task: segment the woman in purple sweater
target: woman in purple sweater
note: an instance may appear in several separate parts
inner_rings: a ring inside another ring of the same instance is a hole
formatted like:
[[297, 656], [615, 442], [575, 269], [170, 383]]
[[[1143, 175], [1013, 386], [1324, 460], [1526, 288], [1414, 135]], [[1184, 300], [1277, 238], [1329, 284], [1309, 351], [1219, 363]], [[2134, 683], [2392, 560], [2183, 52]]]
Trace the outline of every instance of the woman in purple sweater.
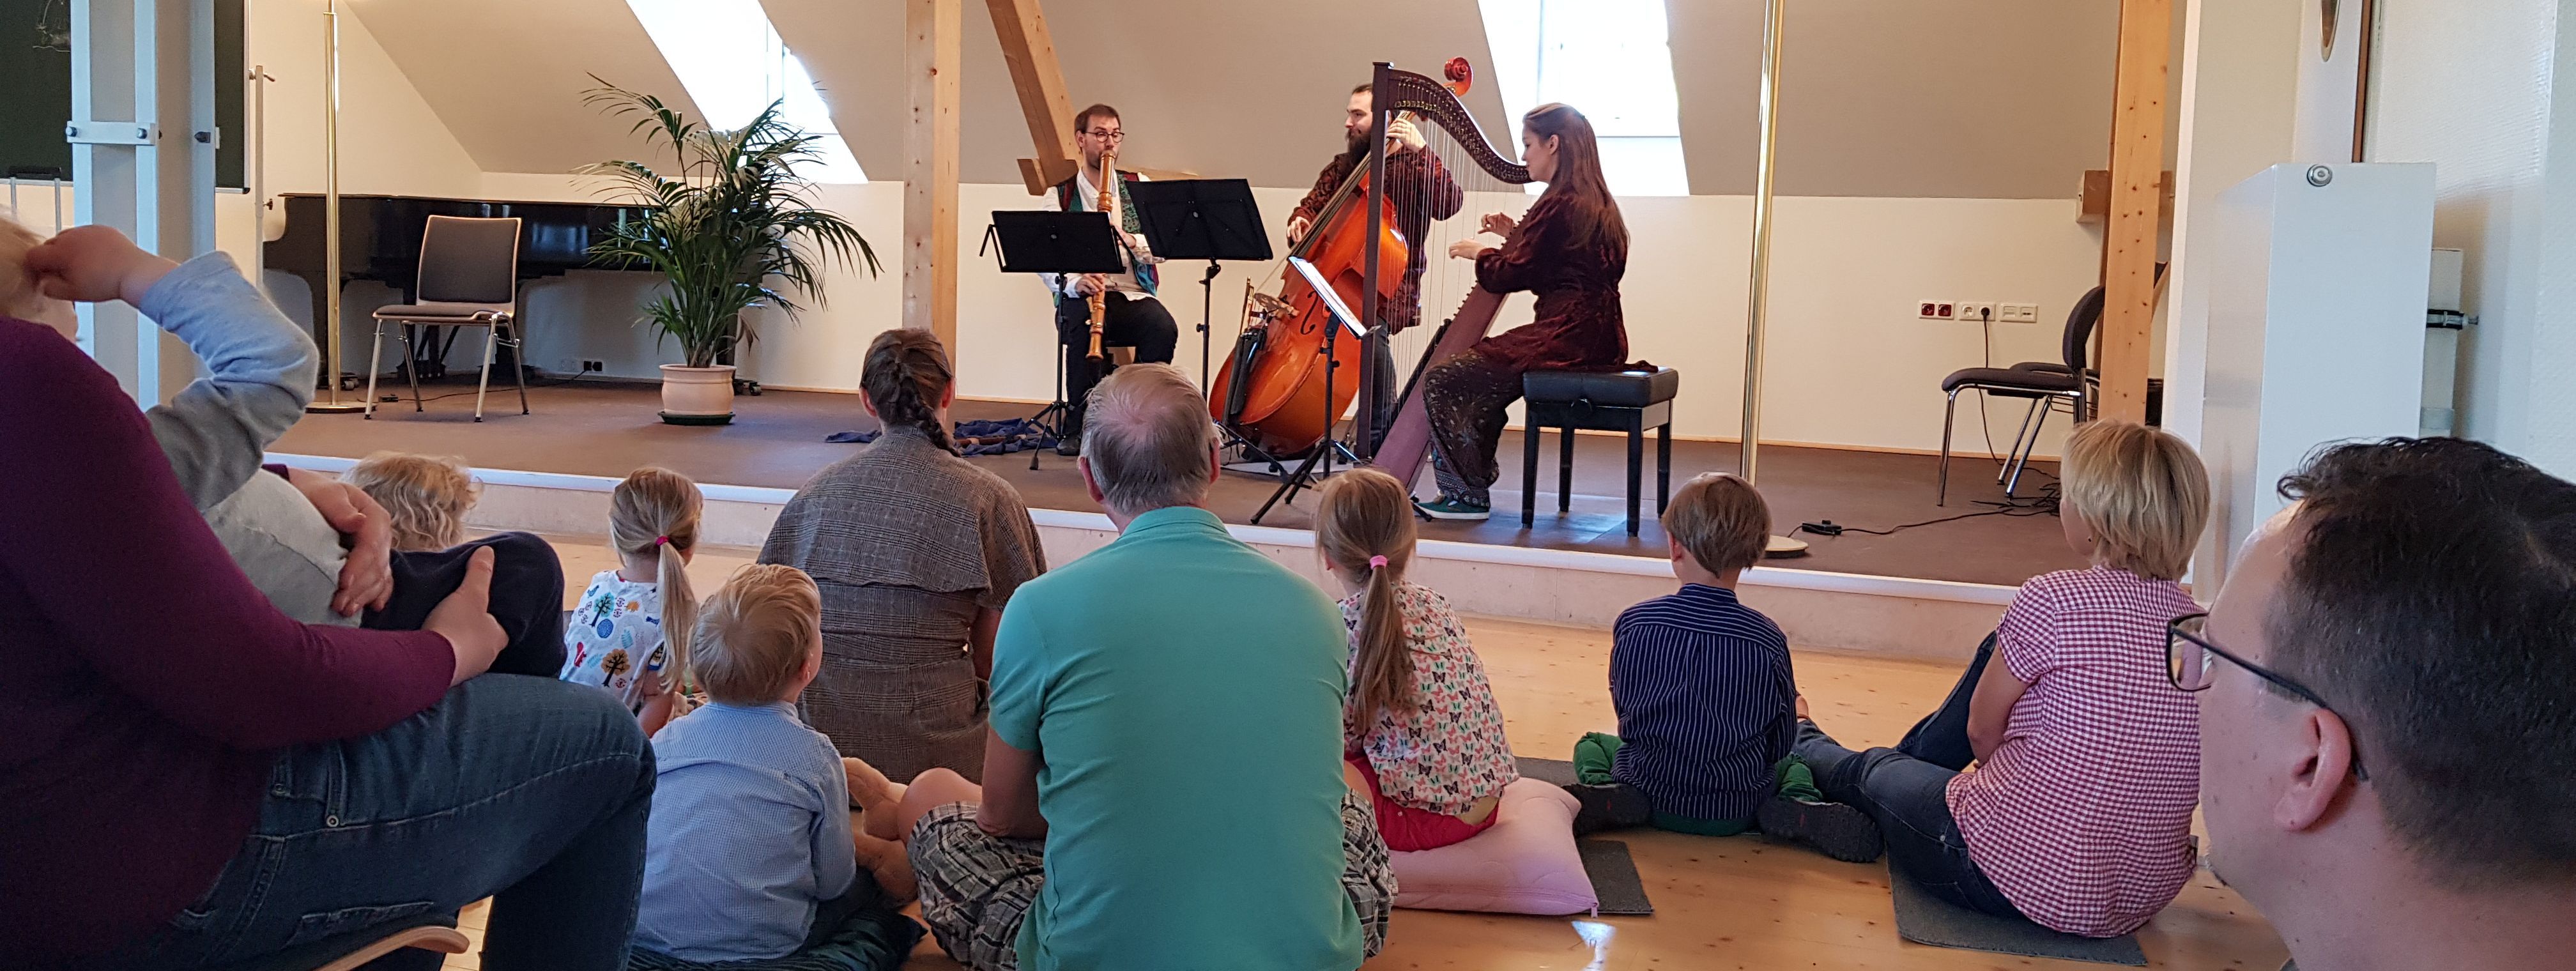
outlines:
[[[286, 619], [247, 582], [187, 499], [132, 400], [62, 333], [0, 311], [0, 670], [8, 671], [0, 697], [0, 952], [13, 967], [158, 968], [224, 963], [496, 896], [483, 963], [488, 968], [607, 969], [621, 967], [633, 922], [654, 763], [634, 720], [607, 695], [542, 677], [483, 676], [505, 639], [486, 609], [491, 555], [476, 555], [466, 581], [415, 633], [309, 626]], [[144, 301], [172, 263], [136, 250], [105, 248], [0, 259], [0, 296], [22, 295], [33, 281], [56, 299]]]

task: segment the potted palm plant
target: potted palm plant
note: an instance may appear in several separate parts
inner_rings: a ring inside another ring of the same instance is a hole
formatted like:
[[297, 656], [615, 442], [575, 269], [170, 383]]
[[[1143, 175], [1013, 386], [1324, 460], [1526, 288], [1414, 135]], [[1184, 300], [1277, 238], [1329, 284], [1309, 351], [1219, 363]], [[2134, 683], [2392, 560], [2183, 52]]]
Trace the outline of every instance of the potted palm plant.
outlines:
[[755, 339], [748, 312], [767, 305], [796, 318], [807, 303], [823, 303], [822, 272], [829, 263], [849, 268], [857, 258], [873, 276], [880, 266], [868, 242], [842, 217], [814, 206], [811, 182], [798, 174], [797, 164], [817, 157], [816, 140], [782, 118], [782, 102], [774, 102], [738, 130], [701, 127], [653, 96], [607, 84], [601, 82], [584, 101], [615, 117], [630, 117], [656, 156], [668, 154], [669, 168], [629, 159], [595, 163], [582, 172], [610, 178], [606, 198], [645, 210], [643, 218], [624, 220], [591, 250], [595, 261], [649, 267], [664, 275], [668, 288], [645, 306], [643, 320], [680, 345], [684, 363], [663, 365], [663, 421], [674, 424], [728, 424], [732, 419], [734, 365], [721, 362], [737, 344]]

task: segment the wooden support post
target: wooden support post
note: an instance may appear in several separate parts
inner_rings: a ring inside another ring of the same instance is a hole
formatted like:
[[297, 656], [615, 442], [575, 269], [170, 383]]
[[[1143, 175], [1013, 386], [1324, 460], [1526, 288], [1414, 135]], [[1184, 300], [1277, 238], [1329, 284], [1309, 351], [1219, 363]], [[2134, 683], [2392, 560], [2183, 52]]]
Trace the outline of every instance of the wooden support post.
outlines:
[[2110, 162], [2111, 194], [2104, 246], [2105, 308], [2102, 323], [2098, 417], [2143, 422], [2157, 287], [2155, 273], [2163, 199], [2162, 180], [2165, 133], [2164, 96], [2170, 57], [2172, 0], [2121, 0]]
[[962, 0], [907, 0], [907, 69], [910, 80], [910, 107], [905, 180], [903, 326], [931, 330], [955, 357], [958, 296], [958, 213]]
[[1051, 186], [1073, 177], [1080, 164], [1072, 117], [1074, 111], [1039, 0], [987, 0], [989, 12], [1035, 145], [1035, 158], [1021, 160], [1024, 180], [1031, 195], [1044, 194]]

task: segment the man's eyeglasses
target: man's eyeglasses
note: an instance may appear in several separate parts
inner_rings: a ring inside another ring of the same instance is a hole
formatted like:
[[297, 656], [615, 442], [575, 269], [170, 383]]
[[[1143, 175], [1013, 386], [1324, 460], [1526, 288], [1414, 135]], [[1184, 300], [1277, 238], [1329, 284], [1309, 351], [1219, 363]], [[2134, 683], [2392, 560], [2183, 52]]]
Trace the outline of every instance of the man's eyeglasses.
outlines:
[[[2176, 618], [2167, 624], [2166, 657], [2169, 680], [2179, 691], [2192, 692], [2204, 691], [2213, 684], [2215, 667], [2213, 656], [2228, 661], [2286, 692], [2322, 710], [2334, 711], [2317, 693], [2288, 677], [2253, 663], [2217, 645], [2204, 636], [2208, 614], [2204, 611]], [[2356, 778], [2367, 781], [2356, 747], [2352, 769]]]
[[1092, 129], [1086, 133], [1096, 139], [1111, 142], [1123, 141], [1123, 131]]

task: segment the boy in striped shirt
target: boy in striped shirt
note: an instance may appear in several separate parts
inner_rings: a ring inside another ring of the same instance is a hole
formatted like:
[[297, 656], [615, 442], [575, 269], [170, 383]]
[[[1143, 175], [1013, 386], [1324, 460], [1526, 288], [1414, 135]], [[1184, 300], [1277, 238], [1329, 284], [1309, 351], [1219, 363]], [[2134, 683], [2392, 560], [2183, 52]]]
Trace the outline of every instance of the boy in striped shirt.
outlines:
[[[1770, 619], [1739, 602], [1734, 591], [1741, 573], [1764, 557], [1770, 530], [1770, 511], [1755, 488], [1737, 476], [1714, 473], [1698, 476], [1678, 489], [1662, 518], [1679, 591], [1632, 606], [1616, 620], [1609, 678], [1619, 734], [1589, 733], [1576, 745], [1577, 784], [1568, 787], [1584, 807], [1575, 822], [1577, 833], [1640, 825], [1702, 835], [1729, 836], [1752, 830], [1766, 802], [1781, 798], [1825, 822], [1838, 813], [1865, 824], [1853, 808], [1823, 802], [1803, 764], [1792, 756], [1798, 697], [1786, 637]], [[1836, 856], [1876, 858], [1876, 830], [1857, 825], [1843, 828], [1856, 838], [1835, 844]]]

